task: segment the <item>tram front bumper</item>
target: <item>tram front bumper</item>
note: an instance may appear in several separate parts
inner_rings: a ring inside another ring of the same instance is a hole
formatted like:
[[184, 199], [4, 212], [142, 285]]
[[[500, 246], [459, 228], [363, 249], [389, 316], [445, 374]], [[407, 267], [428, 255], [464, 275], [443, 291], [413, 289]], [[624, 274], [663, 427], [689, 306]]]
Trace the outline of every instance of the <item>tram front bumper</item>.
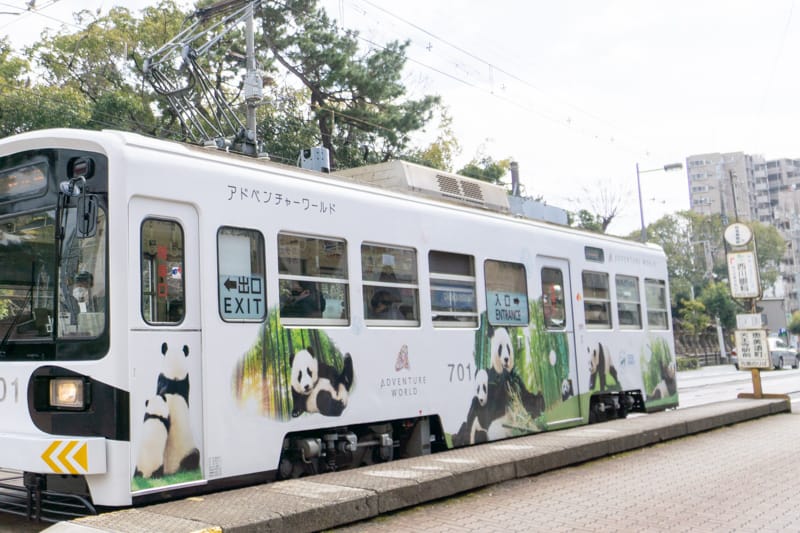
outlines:
[[43, 474], [61, 474], [70, 475], [103, 474], [107, 473], [106, 448], [106, 438], [86, 438], [47, 436], [36, 436], [0, 433], [0, 467], [10, 469]]

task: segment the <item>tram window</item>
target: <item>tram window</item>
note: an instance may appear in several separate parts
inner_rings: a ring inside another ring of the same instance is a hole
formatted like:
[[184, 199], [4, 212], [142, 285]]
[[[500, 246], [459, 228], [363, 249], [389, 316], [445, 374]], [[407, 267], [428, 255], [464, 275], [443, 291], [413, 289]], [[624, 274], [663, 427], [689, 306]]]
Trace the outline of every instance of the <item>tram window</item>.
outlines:
[[349, 321], [347, 247], [345, 240], [333, 238], [311, 237], [288, 233], [280, 233], [278, 237], [278, 249], [280, 304], [280, 312], [281, 322], [286, 325], [347, 325]]
[[473, 256], [439, 251], [430, 251], [428, 257], [429, 261], [431, 304], [434, 327], [476, 327], [478, 323], [476, 296], [476, 283], [474, 261]]
[[484, 265], [487, 305], [487, 313], [489, 324], [496, 325], [522, 326], [528, 324], [529, 316], [527, 294], [526, 273], [524, 265], [494, 260], [486, 260]]
[[584, 309], [586, 323], [588, 328], [597, 329], [611, 329], [611, 324], [609, 278], [608, 274], [598, 272], [584, 271], [582, 274]]
[[416, 250], [411, 248], [374, 244], [363, 244], [361, 248], [361, 258], [363, 289], [363, 301], [367, 325], [415, 326], [419, 324], [418, 283]]
[[265, 254], [264, 239], [259, 231], [229, 227], [221, 227], [217, 234], [219, 313], [224, 321], [262, 321], [266, 315], [265, 270]]
[[639, 288], [639, 279], [633, 276], [617, 275], [615, 279], [616, 287], [617, 307], [617, 311], [620, 328], [627, 329], [641, 329], [642, 325], [641, 316], [641, 304]]
[[177, 222], [157, 219], [147, 219], [141, 225], [141, 292], [142, 316], [147, 323], [176, 324], [181, 323], [185, 315], [185, 288], [183, 276], [184, 268], [184, 237], [182, 227]]
[[664, 280], [645, 279], [645, 294], [647, 309], [647, 320], [649, 326], [655, 329], [669, 329], [666, 284]]
[[541, 273], [542, 295], [542, 306], [544, 318], [544, 324], [547, 329], [565, 329], [566, 325], [565, 319], [566, 315], [563, 285], [563, 272], [559, 269], [546, 267], [542, 269]]

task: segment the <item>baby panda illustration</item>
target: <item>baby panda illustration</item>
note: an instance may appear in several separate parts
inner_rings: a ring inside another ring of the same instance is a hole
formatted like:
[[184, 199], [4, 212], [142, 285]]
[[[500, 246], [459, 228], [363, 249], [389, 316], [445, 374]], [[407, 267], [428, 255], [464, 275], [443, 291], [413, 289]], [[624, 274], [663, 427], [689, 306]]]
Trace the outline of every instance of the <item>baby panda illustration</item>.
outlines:
[[515, 359], [510, 335], [505, 327], [493, 328], [490, 324], [489, 331], [492, 366], [488, 371], [489, 392], [488, 403], [495, 410], [503, 409], [499, 416], [504, 416], [510, 393], [518, 396], [527, 412], [535, 419], [543, 413], [545, 408], [543, 394], [534, 394], [528, 391], [519, 374], [514, 371]]
[[157, 394], [164, 396], [169, 409], [170, 427], [164, 453], [164, 474], [173, 474], [179, 471], [199, 469], [200, 453], [195, 444], [192, 432], [189, 405], [189, 393], [190, 387], [188, 369], [186, 362], [189, 352], [188, 346], [184, 345], [182, 351], [169, 350], [165, 341], [161, 349], [163, 357], [161, 371], [158, 377]]
[[134, 476], [138, 476], [150, 478], [161, 478], [164, 473], [164, 453], [170, 428], [170, 417], [167, 402], [163, 395], [157, 395], [145, 401], [145, 410], [139, 451]]
[[677, 390], [677, 385], [675, 377], [675, 366], [674, 362], [670, 361], [666, 363], [661, 362], [660, 366], [662, 379], [656, 386], [652, 392], [648, 397], [648, 401], [662, 399], [676, 394]]
[[599, 376], [600, 392], [607, 390], [607, 375], [611, 375], [619, 386], [621, 386], [616, 369], [613, 364], [609, 355], [606, 353], [602, 344], [600, 342], [596, 349], [587, 348], [590, 354], [590, 375], [589, 386], [590, 390], [594, 388]]
[[296, 417], [304, 412], [317, 413], [327, 416], [340, 416], [347, 405], [350, 391], [353, 381], [353, 368], [352, 359], [349, 353], [344, 355], [344, 365], [341, 372], [337, 372], [335, 368], [319, 361], [308, 346], [294, 354], [292, 358], [291, 380], [293, 407], [292, 416]]
[[476, 372], [475, 379], [475, 392], [468, 412], [467, 419], [461, 426], [458, 432], [454, 437], [454, 443], [457, 445], [462, 445], [479, 443], [488, 441], [488, 436], [487, 431], [491, 422], [490, 417], [490, 411], [488, 405], [488, 375], [485, 369], [480, 369]]
[[571, 379], [563, 379], [561, 387], [561, 391], [562, 401], [566, 401], [570, 397], [574, 396], [574, 391], [572, 381]]

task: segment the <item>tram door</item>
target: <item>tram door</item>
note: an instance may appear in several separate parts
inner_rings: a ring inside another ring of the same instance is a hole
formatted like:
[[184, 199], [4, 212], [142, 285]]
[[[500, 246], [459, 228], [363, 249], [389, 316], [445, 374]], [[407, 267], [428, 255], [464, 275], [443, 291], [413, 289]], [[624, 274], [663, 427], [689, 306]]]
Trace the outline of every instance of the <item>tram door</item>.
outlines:
[[198, 214], [192, 205], [144, 198], [135, 198], [130, 202], [129, 225], [129, 277], [127, 306], [129, 326], [128, 356], [131, 380], [131, 490], [133, 494], [152, 491], [162, 487], [203, 482], [202, 364]]
[[580, 404], [577, 396], [578, 388], [578, 373], [572, 307], [572, 297], [569, 282], [569, 264], [567, 260], [543, 256], [538, 256], [537, 261], [537, 273], [541, 295], [541, 304], [544, 317], [544, 328], [549, 339], [550, 359], [552, 374], [549, 378], [550, 391], [557, 387], [560, 392], [557, 397], [550, 398], [549, 406], [555, 401], [555, 407], [550, 409], [552, 419], [548, 420], [549, 426], [567, 425], [581, 421]]

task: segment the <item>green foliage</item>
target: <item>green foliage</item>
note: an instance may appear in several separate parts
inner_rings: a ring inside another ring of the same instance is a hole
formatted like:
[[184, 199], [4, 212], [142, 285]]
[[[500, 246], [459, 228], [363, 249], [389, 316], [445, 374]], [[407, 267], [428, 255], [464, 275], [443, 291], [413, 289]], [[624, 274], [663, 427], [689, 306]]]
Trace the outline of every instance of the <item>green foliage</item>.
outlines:
[[282, 69], [308, 89], [306, 108], [318, 130], [319, 142], [330, 150], [333, 168], [345, 168], [375, 161], [384, 161], [402, 154], [410, 141], [410, 133], [424, 126], [432, 117], [432, 110], [439, 102], [439, 97], [425, 96], [418, 100], [408, 99], [401, 78], [408, 43], [393, 42], [365, 51], [358, 48], [357, 33], [338, 31], [316, 0], [291, 0], [278, 4], [265, 4], [262, 13], [262, 27], [263, 39], [276, 62]]
[[774, 284], [779, 275], [779, 265], [786, 248], [786, 243], [776, 228], [772, 226], [754, 221], [747, 224], [753, 230], [754, 240], [756, 244], [757, 257], [762, 287], [768, 287]]
[[735, 328], [737, 312], [742, 312], [742, 306], [735, 301], [731, 296], [728, 284], [723, 282], [711, 282], [704, 288], [700, 294], [699, 299], [705, 307], [709, 315], [719, 317], [722, 325], [726, 328], [731, 329]]
[[499, 184], [502, 177], [506, 175], [509, 170], [511, 159], [505, 159], [496, 161], [489, 156], [484, 156], [479, 159], [474, 159], [461, 169], [456, 172], [460, 175], [477, 179], [495, 184]]
[[696, 335], [704, 331], [709, 327], [711, 320], [706, 312], [706, 307], [701, 301], [695, 300], [684, 301], [679, 313], [682, 322], [682, 326], [685, 331], [692, 335]]
[[439, 134], [434, 142], [424, 148], [408, 152], [403, 158], [408, 161], [448, 172], [452, 171], [453, 158], [460, 153], [461, 149], [458, 141], [452, 129], [452, 118], [444, 107], [438, 105], [440, 114], [439, 119]]
[[290, 418], [292, 409], [291, 380], [291, 359], [294, 353], [310, 347], [318, 360], [340, 371], [343, 367], [343, 355], [329, 337], [322, 331], [316, 329], [294, 328], [283, 328], [276, 308], [268, 314], [268, 319], [254, 343], [237, 364], [232, 380], [232, 387], [238, 400], [241, 405], [253, 405], [257, 413], [276, 419], [283, 420]]
[[[586, 209], [581, 209], [576, 213], [570, 213], [570, 225], [592, 232], [599, 233], [604, 233], [602, 217], [599, 215], [592, 213]], [[577, 221], [575, 218], [577, 215]]]
[[795, 335], [800, 335], [800, 311], [794, 311], [791, 316], [791, 318], [787, 328], [789, 332]]
[[[728, 274], [723, 236], [724, 226], [720, 214], [702, 215], [689, 211], [683, 211], [667, 215], [646, 227], [648, 242], [656, 243], [664, 249], [667, 259], [672, 303], [691, 300], [693, 294], [700, 294], [709, 287], [714, 295], [703, 299], [711, 316], [718, 315], [726, 327], [733, 327], [735, 320], [732, 299], [727, 302], [718, 294], [715, 279], [727, 280]], [[785, 249], [785, 243], [776, 228], [757, 222], [748, 222], [755, 236], [760, 277], [763, 288], [772, 285], [778, 277], [778, 266]], [[632, 240], [639, 240], [641, 232], [637, 231], [626, 237]], [[725, 282], [724, 287], [729, 291]]]
[[669, 364], [672, 360], [668, 343], [661, 337], [651, 338], [649, 345], [644, 350], [650, 349], [650, 356], [649, 361], [643, 352], [640, 358], [640, 363], [643, 374], [643, 380], [646, 394], [652, 392], [660, 382], [662, 378], [661, 369]]

